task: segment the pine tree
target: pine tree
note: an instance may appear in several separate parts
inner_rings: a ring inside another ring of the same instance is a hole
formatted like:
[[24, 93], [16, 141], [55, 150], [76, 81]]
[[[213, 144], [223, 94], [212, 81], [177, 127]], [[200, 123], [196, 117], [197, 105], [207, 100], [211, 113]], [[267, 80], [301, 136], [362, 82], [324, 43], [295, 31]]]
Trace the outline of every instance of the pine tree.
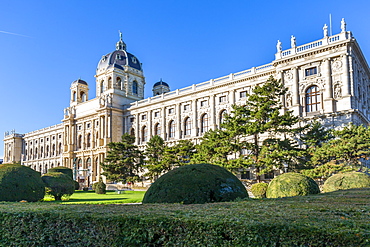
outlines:
[[190, 162], [196, 150], [195, 149], [195, 145], [189, 140], [180, 140], [177, 144], [172, 147], [172, 151], [174, 155], [176, 160], [175, 161], [176, 165], [179, 166], [190, 164]]
[[146, 163], [145, 167], [146, 167], [148, 171], [145, 175], [152, 179], [154, 179], [158, 178], [163, 171], [168, 169], [169, 168], [163, 166], [163, 158], [165, 151], [167, 147], [164, 141], [160, 136], [156, 135], [154, 135], [147, 143], [146, 149], [144, 154], [146, 158], [145, 163]]
[[[231, 114], [227, 115], [221, 129], [204, 136], [201, 143], [198, 147], [199, 159], [208, 159], [214, 161], [214, 164], [219, 164], [233, 170], [241, 168], [245, 168], [254, 167], [258, 175], [269, 172], [277, 168], [282, 168], [287, 164], [291, 170], [297, 168], [302, 158], [302, 150], [299, 146], [295, 138], [305, 128], [295, 127], [299, 121], [299, 118], [293, 115], [292, 111], [288, 111], [284, 109], [281, 101], [287, 90], [280, 81], [270, 77], [264, 84], [255, 86], [251, 94], [247, 94], [247, 100], [244, 105], [233, 105]], [[207, 158], [206, 151], [210, 154]]]
[[106, 157], [102, 163], [102, 167], [104, 171], [103, 175], [107, 176], [108, 179], [115, 181], [130, 182], [134, 182], [139, 180], [139, 174], [142, 170], [143, 166], [143, 157], [141, 152], [136, 145], [134, 145], [135, 138], [127, 133], [122, 136], [121, 142], [112, 142], [108, 144], [109, 150]]

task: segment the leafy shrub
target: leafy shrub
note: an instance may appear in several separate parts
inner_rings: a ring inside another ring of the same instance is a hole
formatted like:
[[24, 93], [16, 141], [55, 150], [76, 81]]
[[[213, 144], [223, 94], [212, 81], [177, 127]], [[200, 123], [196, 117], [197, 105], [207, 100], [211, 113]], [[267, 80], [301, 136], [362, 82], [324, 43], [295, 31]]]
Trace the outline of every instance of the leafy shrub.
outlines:
[[69, 167], [60, 166], [58, 167], [50, 168], [48, 171], [48, 173], [55, 172], [59, 172], [63, 173], [67, 175], [72, 179], [73, 179], [73, 173], [72, 169], [68, 168]]
[[358, 188], [365, 188], [370, 187], [370, 176], [364, 173], [358, 172], [348, 172], [346, 173], [342, 173], [336, 174], [328, 178], [325, 182], [323, 186], [323, 191], [326, 192], [332, 192], [332, 191], [349, 189]]
[[20, 201], [24, 200], [32, 202], [38, 201], [44, 198], [45, 192], [45, 187], [42, 181], [39, 173], [28, 167], [16, 164], [0, 164], [0, 201]]
[[75, 190], [79, 190], [80, 186], [80, 184], [76, 181], [74, 179], [74, 188]]
[[100, 177], [99, 182], [95, 183], [94, 183], [92, 187], [96, 194], [106, 194], [106, 185], [102, 180]]
[[59, 172], [51, 172], [46, 174], [45, 174], [41, 177], [43, 182], [45, 183], [47, 193], [53, 196], [55, 196], [54, 197], [56, 201], [60, 201], [63, 195], [71, 196], [74, 192], [75, 184], [73, 180], [67, 175], [63, 173]]
[[267, 198], [278, 198], [283, 197], [300, 196], [304, 196], [310, 194], [315, 194], [320, 193], [319, 187], [315, 181], [311, 178], [301, 174], [297, 173], [285, 173], [276, 177], [269, 183], [268, 188], [266, 194]]
[[256, 183], [252, 185], [251, 190], [252, 194], [257, 198], [264, 198], [266, 197], [266, 193], [268, 186], [268, 185], [269, 184], [261, 182], [263, 183]]
[[191, 165], [186, 165], [175, 169], [163, 175], [153, 183], [144, 196], [143, 203], [180, 203], [189, 204], [226, 201], [232, 201], [238, 198], [243, 198], [248, 197], [247, 191], [241, 182], [232, 174], [225, 169], [219, 166], [208, 164], [195, 164]]

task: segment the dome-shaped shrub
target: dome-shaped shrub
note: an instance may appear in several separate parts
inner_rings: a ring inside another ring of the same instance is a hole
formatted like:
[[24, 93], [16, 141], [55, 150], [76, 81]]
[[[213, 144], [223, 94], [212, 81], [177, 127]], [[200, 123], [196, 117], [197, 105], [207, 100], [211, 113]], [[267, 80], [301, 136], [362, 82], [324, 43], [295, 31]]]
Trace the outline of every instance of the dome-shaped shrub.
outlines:
[[106, 185], [103, 181], [101, 177], [100, 177], [99, 181], [93, 184], [92, 187], [96, 194], [106, 194]]
[[61, 166], [57, 166], [59, 167], [50, 168], [48, 171], [48, 173], [55, 172], [59, 172], [63, 173], [67, 175], [72, 179], [73, 179], [73, 173], [72, 169], [71, 169], [67, 167]]
[[256, 183], [251, 186], [251, 191], [253, 195], [257, 198], [264, 198], [266, 197], [266, 193], [268, 186], [268, 185], [269, 184], [261, 182], [263, 183]]
[[153, 183], [144, 196], [143, 203], [180, 203], [189, 204], [213, 202], [232, 201], [238, 198], [244, 198], [249, 196], [245, 188], [239, 179], [225, 169], [219, 166], [208, 164], [194, 164], [180, 167], [166, 173]]
[[320, 193], [319, 187], [315, 181], [311, 178], [301, 174], [297, 173], [285, 173], [278, 176], [273, 179], [269, 184], [266, 194], [267, 198], [278, 198], [283, 197], [300, 196], [304, 196], [310, 194], [315, 194]]
[[364, 173], [358, 172], [348, 172], [346, 173], [342, 173], [336, 174], [328, 178], [325, 182], [323, 186], [323, 191], [325, 192], [329, 192], [338, 190], [342, 190], [356, 188], [365, 188], [370, 187], [370, 176]]
[[0, 164], [0, 201], [20, 201], [25, 200], [31, 202], [39, 201], [44, 198], [45, 192], [45, 187], [39, 173], [28, 167], [20, 165], [14, 164]]
[[47, 173], [45, 174], [41, 177], [47, 189], [47, 193], [53, 196], [54, 196], [55, 200], [57, 201], [61, 200], [62, 196], [65, 195], [72, 195], [74, 192], [75, 185], [73, 180], [67, 175], [63, 173], [59, 172], [50, 172], [52, 173]]

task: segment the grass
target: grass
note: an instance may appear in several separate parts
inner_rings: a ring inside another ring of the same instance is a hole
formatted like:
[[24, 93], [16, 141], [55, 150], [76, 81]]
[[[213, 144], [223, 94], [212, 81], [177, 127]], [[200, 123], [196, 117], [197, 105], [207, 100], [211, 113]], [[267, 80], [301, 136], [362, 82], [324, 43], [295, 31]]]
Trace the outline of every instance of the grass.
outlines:
[[121, 191], [121, 194], [119, 194], [115, 191], [109, 191], [105, 194], [97, 194], [93, 191], [77, 191], [69, 197], [62, 198], [65, 199], [61, 202], [55, 201], [53, 197], [48, 195], [44, 197], [44, 202], [58, 204], [111, 204], [134, 203], [138, 203], [142, 202], [143, 197], [146, 191], [132, 191], [128, 190], [126, 191]]

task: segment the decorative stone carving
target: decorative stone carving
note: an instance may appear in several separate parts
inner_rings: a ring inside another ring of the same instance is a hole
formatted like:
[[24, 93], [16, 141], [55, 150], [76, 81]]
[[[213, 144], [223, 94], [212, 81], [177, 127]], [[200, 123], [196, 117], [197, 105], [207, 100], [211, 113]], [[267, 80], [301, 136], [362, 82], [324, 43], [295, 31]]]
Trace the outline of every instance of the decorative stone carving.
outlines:
[[295, 48], [296, 46], [296, 40], [295, 36], [292, 35], [291, 38], [291, 48]]
[[339, 60], [337, 60], [333, 62], [332, 67], [333, 71], [337, 71], [336, 72], [341, 70], [342, 66], [342, 62]]
[[290, 92], [288, 93], [287, 93], [285, 102], [286, 106], [287, 107], [291, 107], [292, 105], [292, 93]]
[[285, 75], [284, 78], [289, 81], [291, 81], [293, 79], [293, 75], [291, 71], [287, 71], [286, 73], [285, 71]]
[[280, 40], [277, 41], [277, 47], [276, 45], [277, 49], [277, 51], [279, 54], [282, 50], [282, 44]]
[[335, 84], [334, 87], [334, 99], [338, 99], [342, 97], [342, 89], [340, 84], [339, 82]]

